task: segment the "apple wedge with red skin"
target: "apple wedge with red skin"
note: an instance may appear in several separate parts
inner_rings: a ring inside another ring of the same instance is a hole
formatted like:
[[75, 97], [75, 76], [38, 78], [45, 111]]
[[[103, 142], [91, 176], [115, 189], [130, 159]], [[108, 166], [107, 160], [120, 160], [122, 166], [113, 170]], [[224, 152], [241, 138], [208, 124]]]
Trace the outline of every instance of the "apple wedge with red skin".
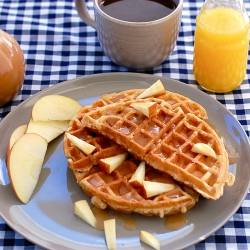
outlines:
[[157, 108], [158, 104], [155, 102], [148, 102], [144, 101], [146, 102], [138, 102], [132, 103], [129, 105], [138, 111], [142, 113], [146, 116], [150, 118], [156, 115], [157, 113]]
[[7, 161], [8, 171], [10, 179], [11, 184], [13, 189], [20, 201], [26, 204], [29, 200], [38, 182], [39, 177], [42, 167], [48, 144], [45, 138], [37, 134], [33, 133], [29, 133], [22, 136], [15, 142], [10, 151]]
[[156, 95], [162, 94], [165, 93], [165, 89], [161, 81], [159, 80], [158, 80], [148, 88], [143, 91], [137, 98], [138, 99], [150, 97]]
[[99, 160], [99, 168], [106, 173], [109, 174], [122, 164], [126, 159], [128, 155], [128, 153], [123, 153], [125, 154], [120, 154], [110, 157], [102, 159]]
[[22, 125], [16, 128], [12, 133], [10, 137], [8, 145], [6, 151], [6, 163], [8, 160], [8, 156], [9, 158], [10, 151], [15, 142], [23, 135], [25, 134], [27, 127], [26, 123], [25, 125]]
[[86, 155], [88, 155], [92, 153], [96, 148], [95, 146], [84, 141], [75, 136], [70, 134], [71, 133], [66, 133], [67, 138], [76, 146]]
[[173, 190], [175, 186], [173, 184], [169, 184], [157, 182], [151, 181], [143, 181], [143, 186], [144, 192], [147, 198], [149, 198], [160, 194], [163, 193]]
[[70, 120], [82, 109], [82, 105], [78, 102], [68, 97], [60, 95], [48, 95], [39, 99], [33, 106], [31, 116], [34, 121], [43, 121], [62, 120]]
[[69, 125], [69, 122], [71, 121], [65, 120], [61, 120], [41, 121], [34, 121], [33, 119], [29, 119], [31, 120], [29, 121], [26, 133], [36, 133], [40, 135], [46, 139], [49, 142], [53, 140], [63, 133], [65, 132]]
[[143, 183], [145, 175], [145, 167], [146, 163], [145, 162], [141, 162], [136, 170], [130, 179], [129, 182], [132, 186], [137, 187], [142, 187], [143, 185]]

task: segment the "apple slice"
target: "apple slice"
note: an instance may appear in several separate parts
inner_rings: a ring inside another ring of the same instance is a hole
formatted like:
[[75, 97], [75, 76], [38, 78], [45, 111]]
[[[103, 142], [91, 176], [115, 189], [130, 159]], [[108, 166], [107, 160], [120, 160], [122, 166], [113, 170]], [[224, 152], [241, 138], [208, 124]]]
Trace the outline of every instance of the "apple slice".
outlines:
[[48, 121], [35, 121], [32, 119], [31, 119], [28, 124], [28, 125], [26, 133], [36, 133], [40, 135], [46, 139], [49, 143], [51, 141], [63, 133], [64, 133], [67, 128], [68, 128], [69, 122], [68, 120], [64, 120], [60, 121], [61, 120], [53, 121], [54, 120]]
[[148, 88], [143, 91], [137, 98], [137, 99], [150, 97], [156, 95], [165, 93], [165, 89], [161, 81], [159, 80], [158, 80]]
[[18, 198], [24, 203], [28, 203], [33, 192], [37, 184], [42, 167], [47, 148], [48, 143], [43, 137], [39, 135], [34, 133], [25, 134], [18, 139], [10, 150], [10, 154], [8, 158], [8, 171], [11, 183], [12, 186]]
[[15, 142], [23, 135], [25, 134], [27, 127], [27, 125], [22, 125], [18, 127], [12, 132], [12, 133], [10, 137], [8, 145], [6, 151], [6, 163], [8, 160], [7, 158], [9, 157], [10, 151]]
[[11, 149], [13, 145], [21, 136], [25, 134], [27, 127], [26, 123], [25, 125], [22, 125], [16, 128], [11, 135], [9, 142], [10, 149]]
[[140, 240], [146, 244], [157, 250], [160, 250], [161, 244], [159, 240], [152, 234], [146, 231], [141, 231], [140, 234]]
[[36, 121], [41, 121], [60, 120], [70, 120], [74, 117], [76, 113], [82, 109], [82, 105], [76, 101], [68, 97], [59, 95], [47, 95], [38, 100], [34, 105], [32, 109], [32, 113], [31, 115], [33, 120]]
[[212, 156], [210, 157], [216, 158], [216, 154], [212, 147], [210, 145], [203, 143], [198, 143], [194, 144], [194, 145], [191, 150], [193, 152], [202, 154], [208, 156]]
[[122, 153], [124, 154], [119, 154], [114, 156], [102, 159], [99, 160], [99, 168], [105, 172], [109, 174], [122, 164], [126, 159], [128, 155], [128, 153]]
[[174, 189], [174, 185], [172, 184], [161, 183], [149, 181], [143, 181], [143, 187], [146, 194], [146, 197], [149, 198], [157, 195], [162, 193], [170, 191]]
[[107, 247], [110, 250], [115, 250], [116, 248], [116, 228], [115, 219], [104, 220], [104, 228], [105, 236]]
[[75, 136], [72, 135], [68, 133], [66, 133], [67, 138], [75, 145], [85, 154], [88, 155], [92, 153], [94, 151], [96, 147], [80, 139]]
[[141, 162], [136, 170], [132, 176], [129, 181], [129, 183], [135, 187], [141, 187], [143, 186], [143, 182], [145, 175], [145, 162]]
[[97, 221], [92, 211], [89, 206], [89, 205], [86, 200], [80, 200], [76, 202], [75, 201], [74, 208], [74, 214], [81, 218], [82, 219], [90, 225], [96, 229]]
[[157, 108], [158, 104], [155, 102], [137, 102], [130, 104], [130, 106], [137, 110], [145, 115], [150, 118], [151, 117], [155, 116], [157, 113]]

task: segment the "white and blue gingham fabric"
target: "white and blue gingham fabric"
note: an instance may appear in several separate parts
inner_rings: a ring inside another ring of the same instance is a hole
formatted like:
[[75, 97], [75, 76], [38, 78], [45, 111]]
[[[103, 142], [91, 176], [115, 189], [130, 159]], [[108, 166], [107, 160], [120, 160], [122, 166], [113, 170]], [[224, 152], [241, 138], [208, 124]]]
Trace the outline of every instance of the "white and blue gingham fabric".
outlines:
[[[81, 21], [77, 13], [73, 0], [0, 0], [0, 28], [13, 36], [19, 43], [24, 53], [27, 66], [26, 76], [23, 87], [13, 101], [0, 108], [0, 121], [15, 107], [24, 100], [41, 90], [63, 81], [86, 75], [111, 72], [125, 72], [129, 69], [118, 66], [110, 61], [103, 52], [98, 40], [96, 31]], [[193, 44], [195, 25], [195, 18], [203, 3], [203, 0], [184, 0], [182, 20], [179, 36], [174, 50], [170, 57], [162, 64], [151, 70], [139, 72], [162, 76], [178, 80], [198, 88], [192, 72]], [[205, 240], [196, 245], [189, 248], [189, 250], [212, 249], [222, 250], [227, 249], [250, 249], [250, 193], [232, 218], [220, 229]], [[241, 86], [235, 91], [225, 94], [209, 94], [226, 106], [235, 116], [242, 125], [249, 137], [250, 130], [250, 65], [248, 60], [247, 75]], [[0, 217], [0, 249], [41, 249], [12, 230]], [[244, 0], [247, 11], [250, 16], [250, 0]], [[87, 5], [92, 9], [92, 4], [90, 0]]]

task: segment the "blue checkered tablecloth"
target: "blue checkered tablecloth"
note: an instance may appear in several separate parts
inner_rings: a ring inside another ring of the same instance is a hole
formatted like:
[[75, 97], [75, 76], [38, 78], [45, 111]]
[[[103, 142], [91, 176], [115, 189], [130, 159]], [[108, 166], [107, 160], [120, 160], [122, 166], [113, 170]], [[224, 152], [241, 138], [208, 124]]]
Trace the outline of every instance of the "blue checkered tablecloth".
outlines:
[[[0, 108], [0, 121], [16, 106], [35, 93], [63, 81], [86, 75], [111, 72], [125, 72], [129, 69], [115, 65], [104, 54], [98, 40], [96, 31], [82, 22], [77, 14], [73, 0], [0, 0], [0, 28], [15, 37], [23, 50], [27, 66], [26, 76], [23, 87], [12, 102]], [[180, 31], [176, 46], [170, 57], [162, 64], [149, 71], [140, 71], [140, 72], [162, 76], [178, 80], [197, 88], [192, 71], [193, 45], [193, 38], [195, 26], [195, 18], [202, 5], [203, 0], [184, 0], [183, 13]], [[231, 219], [220, 229], [205, 240], [188, 249], [250, 249], [250, 192], [239, 209]], [[247, 75], [241, 86], [235, 91], [225, 94], [209, 94], [223, 104], [232, 112], [242, 125], [249, 137], [250, 130], [250, 65], [248, 59]], [[33, 244], [12, 230], [0, 216], [0, 249], [42, 249]], [[250, 16], [250, 0], [245, 0], [245, 6]], [[88, 1], [88, 6], [92, 10], [92, 3]]]

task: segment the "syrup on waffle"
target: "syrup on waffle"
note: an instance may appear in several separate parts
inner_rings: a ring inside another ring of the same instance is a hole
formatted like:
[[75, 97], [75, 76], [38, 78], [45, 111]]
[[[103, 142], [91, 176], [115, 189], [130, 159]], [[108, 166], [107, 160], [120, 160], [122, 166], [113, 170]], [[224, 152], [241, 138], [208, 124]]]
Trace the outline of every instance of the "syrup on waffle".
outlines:
[[[117, 103], [122, 101], [134, 99], [145, 90], [128, 90], [117, 94], [115, 93], [102, 96], [99, 100], [95, 101], [90, 105], [83, 108], [71, 121], [69, 127], [66, 132], [78, 137], [95, 146], [96, 150], [91, 155], [86, 155], [80, 150], [65, 136], [64, 143], [64, 148], [65, 154], [68, 159], [68, 165], [73, 171], [77, 181], [87, 195], [92, 197], [92, 203], [98, 207], [103, 209], [108, 206], [114, 210], [129, 213], [133, 212], [148, 215], [155, 215], [162, 216], [173, 213], [184, 212], [192, 207], [197, 201], [199, 196], [196, 192], [185, 186], [181, 186], [174, 181], [172, 177], [165, 173], [160, 173], [156, 170], [148, 166], [147, 169], [146, 179], [149, 180], [171, 183], [175, 183], [175, 189], [165, 194], [159, 195], [151, 199], [146, 199], [143, 195], [142, 189], [138, 188], [136, 189], [126, 181], [131, 177], [136, 166], [132, 158], [126, 162], [127, 171], [125, 177], [123, 172], [121, 166], [109, 175], [106, 174], [99, 169], [97, 164], [99, 159], [113, 156], [125, 152], [124, 148], [102, 135], [98, 134], [96, 130], [90, 129], [82, 125], [82, 119], [88, 112], [93, 111], [112, 103]], [[161, 103], [165, 99], [169, 109], [175, 109], [180, 105], [186, 107], [185, 111], [194, 113], [206, 119], [207, 117], [205, 110], [198, 104], [183, 96], [166, 91], [162, 96], [162, 99], [158, 98], [161, 96], [154, 96], [154, 101]], [[102, 188], [96, 186], [91, 180], [99, 180], [99, 183], [103, 183]], [[126, 190], [130, 190], [131, 194], [127, 193], [121, 195], [124, 186], [128, 185]], [[110, 187], [117, 188], [121, 185], [121, 189], [117, 189], [117, 192], [111, 191]], [[105, 191], [107, 188], [110, 192]], [[117, 198], [119, 202], [117, 205]], [[108, 181], [108, 184], [104, 184]]]
[[173, 190], [160, 194], [151, 198], [146, 198], [145, 194], [142, 187], [135, 187], [129, 183], [129, 180], [137, 168], [139, 163], [132, 157], [124, 162], [110, 174], [108, 174], [102, 171], [96, 165], [87, 171], [83, 172], [77, 171], [76, 177], [77, 176], [79, 185], [81, 186], [83, 190], [88, 196], [92, 197], [91, 202], [97, 207], [101, 209], [108, 207], [116, 211], [126, 213], [137, 213], [148, 216], [152, 216], [153, 215], [162, 217], [165, 215], [181, 212], [185, 212], [192, 207], [197, 202], [199, 195], [195, 192], [186, 187], [182, 187], [174, 181], [172, 177], [166, 173], [162, 173], [148, 166], [146, 168], [145, 180], [171, 184], [175, 185]]
[[94, 165], [98, 164], [99, 159], [105, 158], [119, 154], [125, 152], [125, 151], [121, 146], [117, 144], [112, 140], [106, 138], [92, 130], [86, 127], [83, 127], [81, 122], [82, 118], [85, 114], [91, 110], [95, 110], [97, 106], [98, 107], [105, 105], [102, 100], [98, 100], [91, 106], [86, 106], [72, 119], [66, 132], [71, 134], [85, 141], [90, 144], [95, 146], [97, 148], [90, 155], [86, 155], [68, 139], [66, 135], [64, 137], [64, 153], [68, 160], [68, 166], [73, 170], [77, 170], [86, 171]]
[[[85, 114], [82, 120], [82, 127], [86, 126], [96, 129], [100, 133], [114, 140], [119, 144], [126, 148], [129, 152], [140, 159], [145, 161], [154, 168], [172, 175], [174, 179], [187, 185], [193, 188], [203, 196], [210, 199], [218, 199], [223, 193], [223, 188], [225, 184], [232, 185], [234, 179], [232, 174], [228, 173], [228, 157], [223, 144], [219, 137], [214, 131], [205, 121], [190, 113], [185, 113], [179, 106], [173, 110], [169, 109], [169, 105], [164, 102], [159, 103], [158, 108], [157, 115], [151, 118], [147, 117], [130, 106], [133, 101], [119, 102], [115, 104], [111, 104]], [[200, 142], [210, 145], [216, 153], [216, 158], [211, 157], [198, 153], [194, 153], [190, 150], [194, 144]]]
[[[168, 91], [165, 90], [165, 92], [161, 94], [157, 95], [149, 96], [152, 98], [156, 98], [164, 101], [170, 105], [169, 107], [173, 110], [177, 108], [177, 107], [181, 107], [185, 114], [186, 113], [190, 113], [194, 114], [202, 119], [208, 119], [206, 111], [201, 105], [182, 95]], [[134, 90], [129, 90], [123, 91], [119, 93], [115, 93], [103, 95], [101, 98], [106, 104], [110, 104], [119, 102], [120, 101], [124, 102], [137, 99], [138, 100], [140, 100], [136, 98], [145, 90], [143, 89], [132, 89]]]
[[[109, 157], [124, 152], [122, 148], [111, 140], [110, 140], [95, 132], [98, 131], [91, 131], [88, 127], [82, 126], [81, 122], [85, 114], [91, 111], [96, 110], [109, 104], [116, 103], [124, 101], [130, 101], [135, 99], [146, 89], [135, 89], [123, 91], [119, 93], [113, 93], [104, 95], [99, 99], [95, 101], [91, 104], [85, 107], [72, 119], [66, 132], [84, 140], [89, 143], [95, 146], [96, 150], [92, 154], [87, 156], [79, 149], [65, 136], [64, 139], [64, 151], [65, 155], [68, 159], [68, 164], [70, 168], [75, 169], [80, 169], [84, 170], [88, 169], [97, 163], [99, 159]], [[164, 90], [166, 91], [159, 95], [152, 96], [151, 100], [159, 102], [165, 101], [169, 108], [174, 110], [179, 107], [183, 109], [185, 113], [193, 113], [199, 117], [203, 119], [207, 119], [207, 115], [205, 110], [202, 106], [186, 97], [179, 94]]]

